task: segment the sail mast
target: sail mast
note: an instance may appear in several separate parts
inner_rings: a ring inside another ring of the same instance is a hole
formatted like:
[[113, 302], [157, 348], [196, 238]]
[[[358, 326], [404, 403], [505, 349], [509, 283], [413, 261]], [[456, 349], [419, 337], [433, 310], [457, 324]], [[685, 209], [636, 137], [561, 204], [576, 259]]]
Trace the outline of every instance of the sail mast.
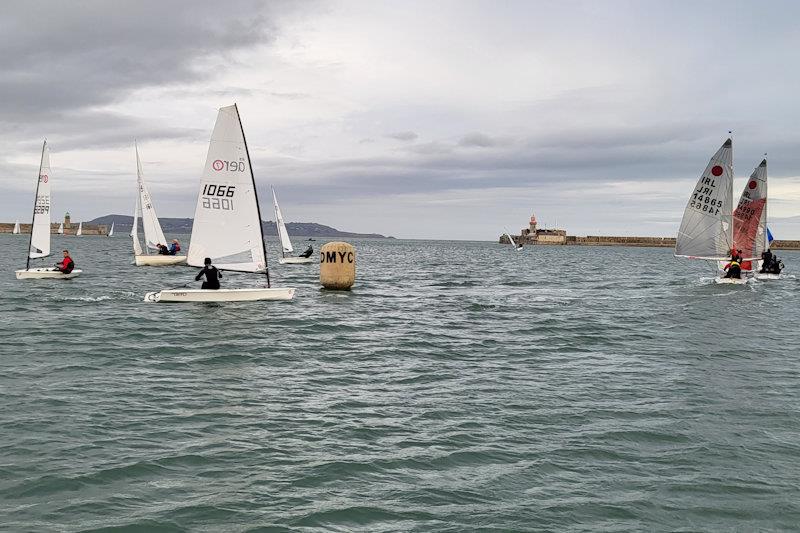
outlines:
[[43, 143], [42, 154], [40, 160], [40, 164], [39, 171], [37, 177], [37, 183], [35, 195], [34, 200], [34, 204], [32, 217], [31, 222], [31, 229], [30, 233], [29, 244], [26, 261], [26, 270], [30, 270], [30, 252], [32, 245], [33, 235], [34, 231], [33, 230], [35, 222], [36, 211], [39, 189], [41, 178], [42, 164], [44, 156], [44, 152], [46, 147], [46, 138]]
[[245, 134], [238, 109], [238, 105], [234, 102], [234, 108], [236, 112], [242, 136], [244, 142], [245, 152], [247, 156], [248, 164], [251, 176], [251, 183], [252, 183], [258, 217], [258, 225], [264, 258], [265, 273], [266, 275], [268, 288], [272, 287], [271, 286], [266, 249], [263, 233], [263, 227], [257, 190], [253, 171]]

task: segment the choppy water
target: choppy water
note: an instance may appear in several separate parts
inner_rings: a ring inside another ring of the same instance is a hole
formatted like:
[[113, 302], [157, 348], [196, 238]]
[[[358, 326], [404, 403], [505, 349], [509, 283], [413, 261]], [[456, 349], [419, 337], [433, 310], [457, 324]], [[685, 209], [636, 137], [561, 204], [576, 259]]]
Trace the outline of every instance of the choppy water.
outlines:
[[[191, 268], [133, 268], [127, 238], [56, 237], [54, 251], [68, 245], [84, 275], [73, 281], [16, 282], [12, 272], [23, 264], [27, 238], [4, 235], [0, 237], [0, 366], [0, 529], [11, 531], [77, 531], [116, 528], [126, 531], [656, 531], [790, 530], [800, 525], [800, 354], [798, 281], [794, 278], [739, 287], [710, 285], [705, 266], [673, 259], [670, 249], [538, 247], [517, 254], [492, 242], [354, 241], [359, 253], [357, 286], [351, 294], [319, 291], [317, 266], [271, 266], [276, 283], [299, 288], [293, 303], [198, 305], [142, 304], [144, 291], [179, 285], [191, 279]], [[790, 273], [800, 265], [800, 253], [782, 252]]]

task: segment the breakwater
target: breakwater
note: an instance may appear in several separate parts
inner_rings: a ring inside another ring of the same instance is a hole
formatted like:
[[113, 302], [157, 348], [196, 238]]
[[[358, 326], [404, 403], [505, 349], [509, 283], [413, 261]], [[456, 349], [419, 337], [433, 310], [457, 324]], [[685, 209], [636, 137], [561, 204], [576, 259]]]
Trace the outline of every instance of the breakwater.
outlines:
[[[514, 239], [528, 245], [547, 245], [603, 246], [657, 247], [673, 248], [675, 245], [675, 237], [610, 236], [575, 236], [565, 235], [560, 238], [536, 238], [540, 236], [532, 235], [526, 235], [514, 236]], [[771, 249], [800, 250], [800, 240], [774, 240], [771, 245]], [[499, 238], [500, 243], [509, 244], [508, 238], [504, 234]]]
[[[82, 236], [106, 236], [109, 230], [109, 226], [104, 225], [84, 224], [82, 228]], [[9, 234], [13, 233], [14, 223], [0, 223], [0, 234], [7, 233]], [[72, 223], [68, 226], [64, 226], [64, 235], [75, 235], [78, 228], [78, 223]], [[31, 223], [20, 223], [20, 234], [30, 234], [31, 228]], [[50, 228], [52, 234], [58, 234], [59, 223], [51, 223]]]

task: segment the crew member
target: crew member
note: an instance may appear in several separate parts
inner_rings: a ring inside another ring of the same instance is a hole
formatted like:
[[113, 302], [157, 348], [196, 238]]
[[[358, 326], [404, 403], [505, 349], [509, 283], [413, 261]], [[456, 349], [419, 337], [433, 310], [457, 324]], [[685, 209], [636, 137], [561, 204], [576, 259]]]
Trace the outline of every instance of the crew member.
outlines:
[[61, 263], [55, 264], [56, 269], [64, 274], [68, 274], [72, 272], [75, 267], [74, 262], [70, 256], [69, 251], [65, 249], [63, 252], [63, 259]]
[[159, 255], [169, 255], [169, 250], [166, 245], [159, 243], [158, 242], [157, 247], [159, 251]]
[[206, 281], [204, 281], [201, 288], [215, 290], [220, 289], [220, 282], [219, 280], [222, 276], [222, 272], [211, 264], [211, 259], [207, 257], [204, 260], [204, 268], [196, 275], [195, 281], [199, 281], [204, 276], [206, 277]]
[[741, 257], [736, 254], [732, 254], [732, 257], [730, 261], [724, 268], [726, 272], [725, 278], [730, 278], [741, 279]]
[[176, 255], [181, 249], [180, 245], [177, 239], [173, 239], [173, 240], [169, 248], [169, 255]]
[[300, 253], [298, 257], [307, 258], [311, 256], [313, 252], [313, 246], [309, 245], [307, 249], [301, 254]]

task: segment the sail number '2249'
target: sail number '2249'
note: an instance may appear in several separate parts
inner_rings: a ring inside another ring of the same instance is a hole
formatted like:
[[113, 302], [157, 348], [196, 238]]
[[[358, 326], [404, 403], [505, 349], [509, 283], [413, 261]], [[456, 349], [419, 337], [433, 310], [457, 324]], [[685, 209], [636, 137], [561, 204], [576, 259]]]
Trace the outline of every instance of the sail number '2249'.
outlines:
[[235, 185], [227, 185], [205, 184], [203, 188], [202, 197], [202, 207], [211, 209], [234, 210], [233, 198], [235, 193]]

